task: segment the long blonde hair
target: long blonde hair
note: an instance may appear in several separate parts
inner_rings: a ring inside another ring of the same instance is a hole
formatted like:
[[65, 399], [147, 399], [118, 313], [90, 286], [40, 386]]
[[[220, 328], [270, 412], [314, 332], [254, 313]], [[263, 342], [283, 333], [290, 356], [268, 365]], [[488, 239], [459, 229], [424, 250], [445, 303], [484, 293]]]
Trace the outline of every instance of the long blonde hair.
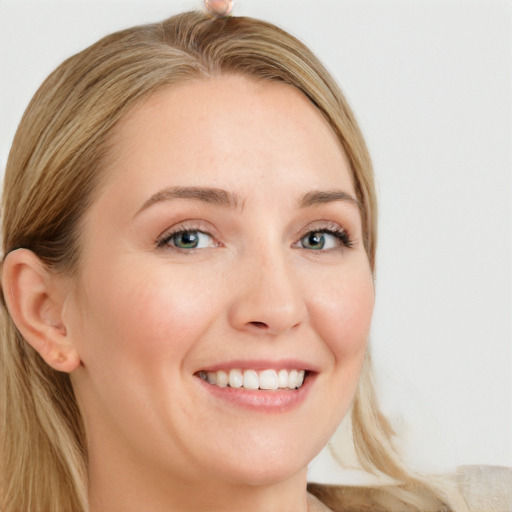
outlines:
[[[7, 165], [3, 196], [3, 253], [22, 247], [32, 250], [49, 268], [72, 275], [78, 267], [80, 259], [79, 223], [91, 201], [105, 165], [113, 128], [132, 108], [159, 89], [190, 80], [227, 73], [240, 74], [256, 80], [282, 81], [302, 91], [327, 119], [343, 146], [351, 164], [354, 185], [361, 207], [365, 247], [372, 269], [375, 265], [376, 231], [376, 203], [371, 162], [364, 140], [351, 110], [334, 80], [308, 48], [287, 33], [268, 23], [248, 18], [213, 19], [199, 12], [188, 12], [160, 23], [132, 28], [108, 36], [62, 63], [44, 82], [28, 106], [15, 137]], [[12, 321], [3, 301], [0, 364], [0, 507], [3, 512], [44, 511], [61, 512], [83, 512], [87, 510], [87, 459], [85, 433], [68, 374], [53, 371], [22, 338]], [[391, 443], [392, 431], [377, 407], [371, 376], [371, 359], [368, 355], [353, 406], [352, 419], [355, 446], [361, 466], [366, 470], [385, 474], [401, 482], [395, 493], [398, 499], [421, 510], [448, 510], [447, 495], [405, 471]], [[336, 494], [317, 490], [327, 502], [336, 507]]]

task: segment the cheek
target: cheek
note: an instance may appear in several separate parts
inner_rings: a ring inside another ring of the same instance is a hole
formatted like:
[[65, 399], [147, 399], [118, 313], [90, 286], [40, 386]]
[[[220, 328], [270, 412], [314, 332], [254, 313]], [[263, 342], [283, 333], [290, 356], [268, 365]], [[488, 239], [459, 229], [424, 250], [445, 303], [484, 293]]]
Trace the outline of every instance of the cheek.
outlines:
[[145, 360], [170, 359], [176, 364], [178, 354], [185, 354], [202, 332], [207, 329], [212, 315], [207, 315], [215, 306], [215, 297], [209, 286], [203, 286], [203, 279], [191, 279], [187, 272], [166, 272], [163, 268], [139, 268], [135, 265], [119, 264], [96, 274], [87, 280], [82, 299], [80, 333], [86, 333], [81, 348], [81, 354], [86, 365], [98, 360], [99, 353], [106, 360], [120, 365], [125, 359], [132, 359], [140, 363]]
[[[80, 304], [80, 320], [75, 326], [80, 343], [79, 354], [83, 363], [83, 369], [74, 379], [75, 391], [89, 431], [98, 436], [112, 428], [123, 432], [137, 447], [139, 433], [151, 429], [155, 439], [167, 439], [171, 430], [173, 439], [180, 436], [174, 431], [180, 425], [194, 422], [193, 410], [185, 392], [190, 381], [190, 354], [194, 349], [216, 316], [213, 286], [205, 286], [204, 279], [192, 280], [189, 272], [172, 271], [167, 267], [137, 264], [132, 257], [117, 262], [84, 280], [85, 284]], [[149, 446], [158, 451], [150, 441]], [[167, 409], [172, 402], [173, 410]]]
[[323, 280], [324, 286], [318, 289], [317, 293], [311, 296], [311, 301], [309, 305], [310, 317], [313, 328], [321, 339], [329, 362], [327, 371], [319, 376], [323, 384], [322, 395], [318, 417], [325, 417], [326, 433], [325, 442], [330, 437], [348, 411], [356, 391], [366, 353], [374, 305], [374, 287], [371, 272], [365, 260], [361, 264], [351, 265], [349, 271], [345, 268], [341, 268], [335, 273], [331, 272], [329, 277]]
[[364, 264], [347, 272], [340, 272], [340, 276], [332, 276], [325, 282], [323, 290], [316, 294], [309, 309], [314, 312], [311, 316], [316, 330], [324, 341], [338, 363], [349, 361], [353, 358], [363, 357], [366, 350], [374, 304], [374, 286], [370, 270]]

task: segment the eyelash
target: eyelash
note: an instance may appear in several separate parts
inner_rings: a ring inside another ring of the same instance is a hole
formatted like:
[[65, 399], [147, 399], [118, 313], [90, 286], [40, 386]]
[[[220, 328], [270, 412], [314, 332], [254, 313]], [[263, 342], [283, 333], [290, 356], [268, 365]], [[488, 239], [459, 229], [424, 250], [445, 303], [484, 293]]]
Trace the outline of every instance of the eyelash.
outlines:
[[[196, 228], [192, 227], [182, 228], [184, 227], [177, 227], [179, 228], [166, 232], [158, 238], [157, 243], [157, 248], [163, 248], [169, 246], [174, 249], [179, 251], [188, 252], [196, 248], [181, 248], [171, 244], [173, 238], [178, 235], [193, 234], [198, 233], [207, 236], [214, 240], [214, 236], [209, 232], [203, 229]], [[218, 244], [215, 244], [216, 247]]]
[[299, 242], [303, 240], [308, 236], [315, 234], [326, 234], [334, 236], [340, 243], [342, 247], [347, 248], [353, 248], [354, 243], [349, 233], [343, 228], [339, 226], [335, 225], [333, 226], [325, 227], [318, 229], [314, 229], [308, 230], [305, 234], [300, 237]]
[[[178, 235], [191, 234], [198, 233], [214, 239], [213, 234], [207, 231], [193, 226], [185, 228], [181, 227], [166, 232], [158, 238], [156, 244], [158, 248], [163, 248], [167, 246], [179, 251], [186, 252], [190, 252], [196, 248], [182, 248], [171, 245], [172, 239]], [[339, 241], [342, 248], [352, 248], [354, 243], [349, 233], [343, 228], [337, 225], [328, 226], [317, 229], [310, 229], [300, 236], [299, 240], [294, 245], [295, 247], [308, 236], [315, 234], [326, 234], [334, 236]], [[309, 249], [307, 247], [301, 247], [307, 250]], [[220, 245], [215, 243], [214, 247]], [[310, 249], [308, 250], [315, 251], [315, 249]], [[327, 249], [323, 251], [327, 251], [332, 249]], [[318, 248], [315, 252], [319, 252]]]

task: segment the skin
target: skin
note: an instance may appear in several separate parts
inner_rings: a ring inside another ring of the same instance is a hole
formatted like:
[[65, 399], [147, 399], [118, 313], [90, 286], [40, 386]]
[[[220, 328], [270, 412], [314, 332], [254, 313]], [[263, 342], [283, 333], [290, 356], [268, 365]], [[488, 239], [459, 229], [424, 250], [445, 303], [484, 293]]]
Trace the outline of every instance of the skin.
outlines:
[[[351, 200], [335, 200], [299, 207], [299, 200], [312, 191], [341, 191], [355, 198], [350, 168], [342, 148], [329, 125], [304, 95], [285, 84], [256, 82], [237, 76], [224, 76], [190, 83], [160, 92], [128, 114], [115, 133], [114, 146], [104, 181], [82, 224], [82, 257], [77, 279], [61, 285], [63, 299], [58, 326], [79, 363], [71, 376], [88, 435], [91, 512], [169, 511], [306, 511], [306, 465], [323, 447], [350, 406], [364, 359], [374, 301], [372, 273], [363, 247], [359, 207]], [[315, 369], [306, 397], [299, 405], [284, 411], [243, 408], [212, 395], [196, 372], [235, 360], [262, 360], [279, 363], [294, 358]], [[191, 197], [160, 200], [155, 194], [174, 186], [222, 189], [235, 197], [229, 206]], [[163, 234], [185, 228], [203, 231], [200, 248], [180, 250], [170, 243], [157, 245]], [[334, 235], [325, 234], [326, 249], [306, 247], [306, 233], [334, 227], [348, 232], [352, 247], [346, 247]]]

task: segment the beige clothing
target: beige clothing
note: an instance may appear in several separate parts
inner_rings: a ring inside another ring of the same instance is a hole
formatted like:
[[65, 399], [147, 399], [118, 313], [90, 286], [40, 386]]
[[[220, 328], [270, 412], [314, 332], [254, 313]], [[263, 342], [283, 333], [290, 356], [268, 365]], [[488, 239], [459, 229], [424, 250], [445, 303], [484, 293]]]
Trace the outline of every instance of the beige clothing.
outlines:
[[462, 466], [458, 468], [456, 476], [458, 485], [467, 501], [472, 512], [512, 512], [512, 468], [493, 466]]
[[[461, 466], [456, 470], [455, 479], [459, 490], [467, 503], [470, 512], [512, 512], [512, 468], [493, 466]], [[317, 484], [309, 484], [309, 489], [315, 494], [321, 497], [331, 504], [331, 510], [311, 495], [310, 512], [410, 512], [416, 509], [399, 501], [390, 491], [391, 486], [336, 486]]]
[[333, 512], [321, 502], [314, 496], [310, 494], [308, 494], [308, 512]]

